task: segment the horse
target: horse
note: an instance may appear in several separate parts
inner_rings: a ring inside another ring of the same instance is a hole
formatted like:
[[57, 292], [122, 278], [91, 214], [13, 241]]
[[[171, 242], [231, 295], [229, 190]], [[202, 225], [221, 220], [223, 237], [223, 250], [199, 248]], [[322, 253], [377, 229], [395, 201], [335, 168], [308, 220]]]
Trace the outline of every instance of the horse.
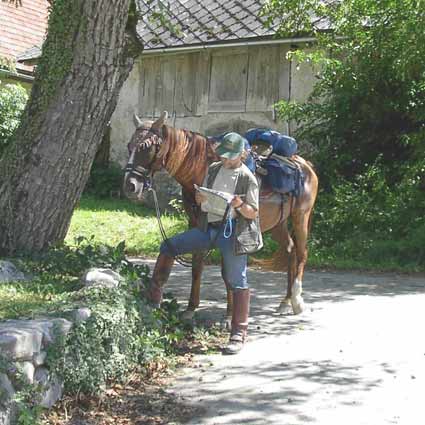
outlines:
[[[129, 156], [123, 183], [123, 191], [126, 197], [133, 201], [141, 201], [146, 191], [151, 186], [151, 179], [155, 172], [164, 169], [181, 185], [184, 210], [189, 218], [189, 227], [196, 226], [200, 210], [195, 201], [195, 191], [194, 184], [201, 185], [211, 163], [220, 159], [215, 153], [216, 142], [198, 133], [183, 129], [177, 129], [165, 124], [168, 113], [164, 112], [156, 121], [144, 122], [134, 113], [135, 131], [128, 144]], [[304, 175], [304, 190], [297, 198], [292, 195], [284, 196], [279, 193], [270, 193], [264, 196], [260, 193], [259, 217], [262, 232], [271, 231], [272, 238], [278, 242], [281, 252], [288, 258], [286, 295], [282, 299], [277, 309], [280, 314], [290, 313], [291, 307], [294, 314], [301, 314], [305, 307], [302, 295], [302, 281], [307, 258], [307, 240], [311, 225], [311, 218], [318, 190], [318, 179], [311, 164], [300, 156], [294, 155], [291, 159], [297, 163]], [[192, 285], [187, 308], [183, 315], [185, 319], [191, 319], [200, 301], [200, 287], [204, 258], [204, 253], [192, 253]], [[225, 281], [227, 296], [227, 319], [232, 316], [233, 301], [230, 285]], [[290, 219], [292, 230], [288, 231], [288, 219]]]

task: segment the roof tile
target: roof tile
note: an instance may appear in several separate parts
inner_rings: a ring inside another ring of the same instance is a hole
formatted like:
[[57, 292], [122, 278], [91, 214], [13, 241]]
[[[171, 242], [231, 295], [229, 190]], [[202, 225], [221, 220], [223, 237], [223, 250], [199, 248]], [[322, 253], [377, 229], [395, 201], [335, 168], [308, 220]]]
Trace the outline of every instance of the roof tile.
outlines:
[[[188, 46], [198, 44], [219, 42], [225, 39], [226, 41], [274, 35], [274, 31], [264, 27], [262, 21], [258, 16], [265, 0], [181, 0], [164, 2], [164, 0], [137, 0], [139, 8], [145, 25], [138, 25], [138, 32], [145, 45], [145, 50], [160, 48]], [[162, 10], [165, 15], [166, 26], [160, 22], [147, 22], [152, 10]]]

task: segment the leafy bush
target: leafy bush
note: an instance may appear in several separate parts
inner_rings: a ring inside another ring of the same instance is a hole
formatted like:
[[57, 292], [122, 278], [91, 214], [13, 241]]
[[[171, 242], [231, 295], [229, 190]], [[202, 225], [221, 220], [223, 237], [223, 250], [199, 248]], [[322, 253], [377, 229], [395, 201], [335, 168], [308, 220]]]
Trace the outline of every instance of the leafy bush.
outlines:
[[112, 163], [106, 166], [94, 163], [92, 167], [89, 179], [85, 188], [85, 194], [93, 195], [99, 198], [103, 198], [110, 197], [114, 194], [119, 193], [123, 182], [123, 172], [121, 167], [117, 164]]
[[[270, 25], [279, 23], [281, 36], [314, 35], [317, 42], [307, 46], [313, 49], [293, 50], [287, 56], [296, 62], [310, 63], [318, 78], [309, 99], [303, 103], [282, 101], [277, 105], [280, 118], [297, 122], [296, 138], [313, 146], [314, 160], [319, 174], [321, 190], [317, 202], [313, 229], [311, 257], [315, 263], [353, 267], [355, 261], [368, 267], [375, 265], [402, 268], [409, 264], [424, 269], [423, 233], [425, 198], [425, 34], [422, 29], [425, 23], [425, 17], [421, 3], [414, 0], [381, 1], [369, 0], [346, 0], [339, 2], [318, 2], [314, 0], [271, 0], [265, 5], [264, 12]], [[322, 31], [324, 24], [333, 31]]]
[[[342, 176], [351, 180], [381, 155], [390, 185], [399, 182], [404, 176], [399, 164], [412, 163], [418, 158], [424, 158], [425, 129], [423, 124], [425, 115], [425, 34], [422, 29], [425, 24], [425, 15], [416, 0], [383, 1], [367, 0], [350, 0], [328, 3], [296, 0], [286, 1], [273, 0], [266, 6], [271, 18], [280, 19], [282, 32], [312, 33], [318, 37], [312, 53], [301, 51], [292, 51], [289, 56], [298, 61], [307, 61], [316, 66], [318, 79], [312, 94], [305, 104], [281, 102], [279, 109], [282, 118], [296, 120], [299, 125], [297, 136], [300, 140], [307, 141], [317, 148], [317, 162], [324, 186], [329, 189], [335, 178]], [[333, 32], [323, 33], [315, 27], [314, 22], [320, 27], [324, 21], [332, 28]]]
[[332, 191], [328, 193], [322, 190], [319, 195], [314, 220], [312, 242], [313, 259], [316, 265], [339, 265], [343, 267], [353, 267], [356, 262], [368, 268], [383, 268], [411, 270], [425, 270], [425, 217], [423, 213], [425, 206], [425, 198], [423, 194], [423, 179], [425, 167], [419, 164], [406, 170], [402, 181], [393, 187], [388, 184], [382, 166], [377, 163], [368, 167], [364, 173], [357, 175], [354, 181], [341, 180], [334, 184]]
[[26, 91], [21, 85], [8, 84], [4, 86], [0, 86], [0, 157], [5, 148], [9, 143], [14, 132], [17, 128], [20, 122], [20, 119], [28, 98]]

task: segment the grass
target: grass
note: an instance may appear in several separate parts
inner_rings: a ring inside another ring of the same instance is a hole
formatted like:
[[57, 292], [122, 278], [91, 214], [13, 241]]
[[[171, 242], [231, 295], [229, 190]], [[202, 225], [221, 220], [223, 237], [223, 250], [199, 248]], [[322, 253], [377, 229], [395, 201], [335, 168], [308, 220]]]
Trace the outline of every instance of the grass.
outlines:
[[0, 320], [9, 319], [26, 318], [31, 319], [41, 315], [50, 314], [54, 315], [60, 311], [63, 311], [74, 306], [71, 300], [70, 295], [77, 289], [81, 287], [78, 280], [60, 279], [56, 280], [50, 278], [42, 277], [30, 282], [12, 282], [0, 285]]
[[[162, 241], [154, 211], [140, 205], [132, 203], [127, 200], [105, 199], [100, 200], [89, 197], [83, 197], [77, 209], [75, 210], [65, 242], [72, 245], [76, 238], [83, 236], [93, 239], [93, 243], [115, 246], [121, 241], [125, 241], [127, 255], [157, 256], [161, 241]], [[177, 214], [163, 213], [161, 219], [167, 234], [171, 236], [186, 229], [187, 221]]]

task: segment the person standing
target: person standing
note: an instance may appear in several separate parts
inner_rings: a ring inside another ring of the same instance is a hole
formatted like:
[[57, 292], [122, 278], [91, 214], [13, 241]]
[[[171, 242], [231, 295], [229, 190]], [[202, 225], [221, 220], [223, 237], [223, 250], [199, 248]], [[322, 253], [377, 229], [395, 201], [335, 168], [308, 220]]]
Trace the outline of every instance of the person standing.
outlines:
[[158, 306], [162, 299], [162, 287], [168, 279], [175, 256], [216, 247], [220, 250], [222, 257], [223, 277], [230, 286], [233, 293], [233, 308], [230, 339], [225, 349], [226, 354], [235, 354], [241, 350], [245, 341], [247, 334], [250, 300], [250, 291], [247, 279], [247, 255], [258, 251], [262, 246], [262, 238], [260, 230], [258, 213], [259, 203], [259, 189], [257, 179], [243, 162], [245, 139], [237, 133], [232, 132], [225, 135], [215, 152], [221, 160], [210, 165], [202, 186], [234, 195], [230, 203], [229, 220], [223, 220], [223, 217], [212, 212], [207, 198], [201, 191], [196, 191], [195, 196], [196, 203], [201, 206], [201, 213], [198, 226], [175, 236], [162, 243], [150, 284], [148, 295], [152, 303]]

